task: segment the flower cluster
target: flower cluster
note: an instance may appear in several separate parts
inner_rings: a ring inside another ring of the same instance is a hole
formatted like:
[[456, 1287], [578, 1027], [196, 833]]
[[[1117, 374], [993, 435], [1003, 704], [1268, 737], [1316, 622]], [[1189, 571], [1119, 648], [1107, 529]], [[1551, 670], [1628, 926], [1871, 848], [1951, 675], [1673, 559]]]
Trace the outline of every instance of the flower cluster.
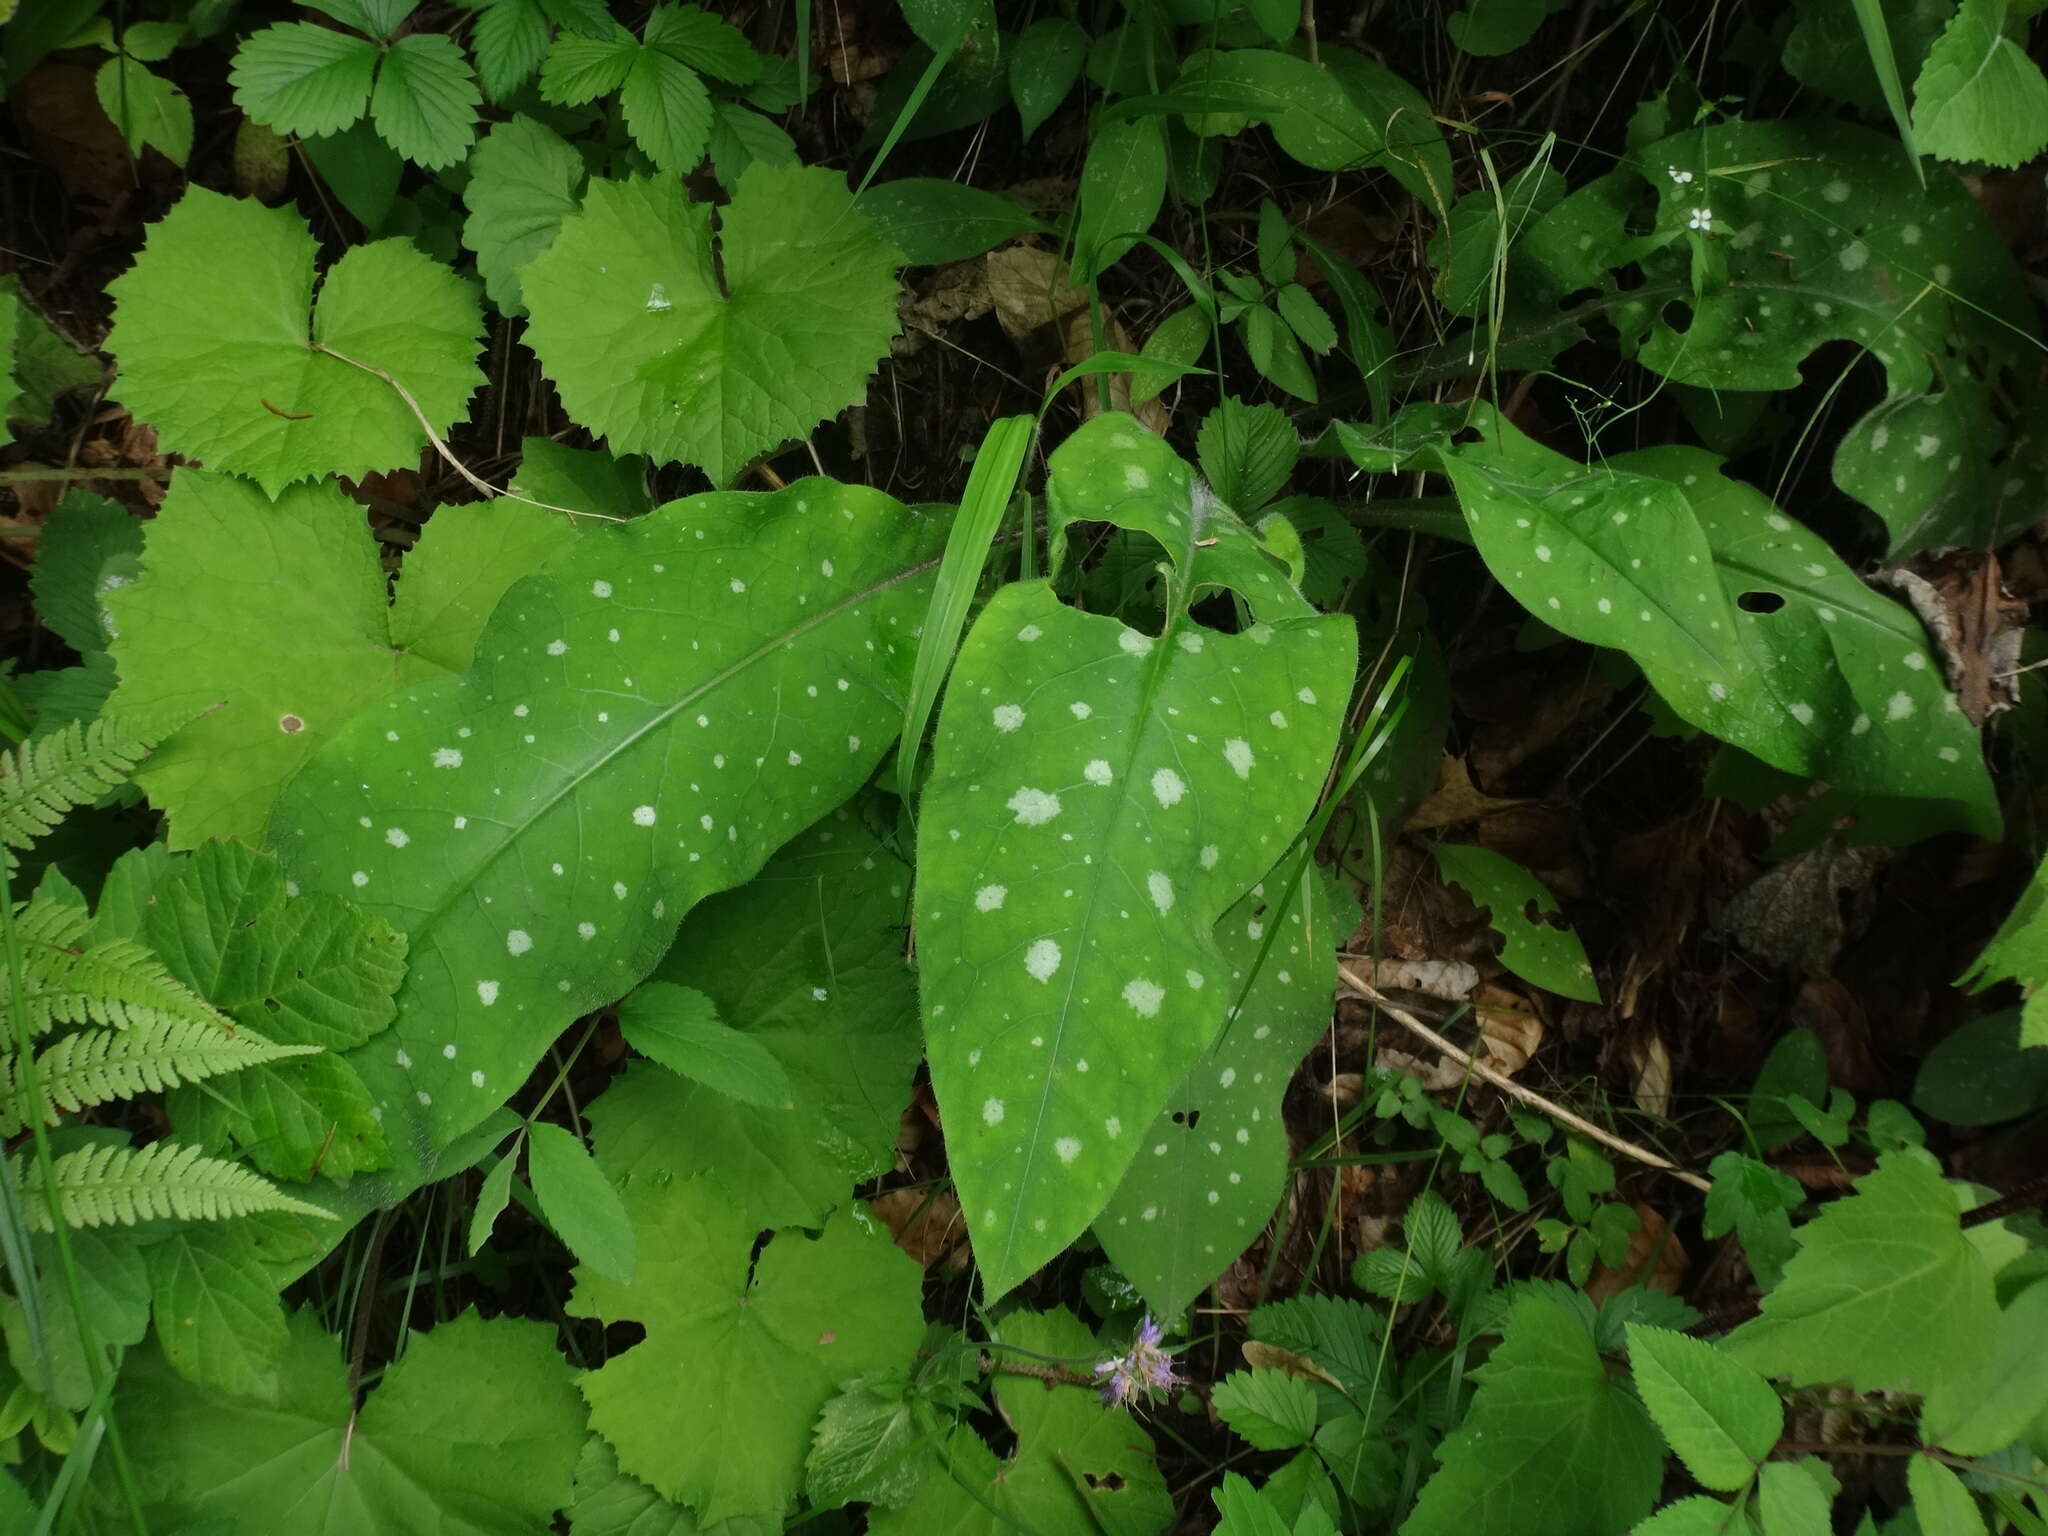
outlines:
[[1165, 1391], [1180, 1383], [1169, 1354], [1161, 1346], [1162, 1332], [1148, 1314], [1142, 1320], [1134, 1341], [1126, 1353], [1098, 1363], [1094, 1368], [1095, 1375], [1103, 1380], [1101, 1395], [1105, 1404], [1128, 1406], [1142, 1396]]

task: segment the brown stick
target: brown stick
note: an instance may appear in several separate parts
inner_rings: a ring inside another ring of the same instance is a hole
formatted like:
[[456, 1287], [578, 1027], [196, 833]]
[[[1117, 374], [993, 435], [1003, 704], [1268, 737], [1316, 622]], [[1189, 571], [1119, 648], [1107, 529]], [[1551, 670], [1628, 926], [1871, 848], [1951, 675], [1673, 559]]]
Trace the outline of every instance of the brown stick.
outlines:
[[1521, 1085], [1467, 1053], [1390, 1000], [1341, 960], [1337, 971], [1340, 980], [1383, 1013], [1476, 1076], [1540, 1112], [1615, 1151], [1703, 1192], [1712, 1188], [1709, 1180], [1677, 1166], [1662, 1156], [1619, 1137], [1588, 1120]]

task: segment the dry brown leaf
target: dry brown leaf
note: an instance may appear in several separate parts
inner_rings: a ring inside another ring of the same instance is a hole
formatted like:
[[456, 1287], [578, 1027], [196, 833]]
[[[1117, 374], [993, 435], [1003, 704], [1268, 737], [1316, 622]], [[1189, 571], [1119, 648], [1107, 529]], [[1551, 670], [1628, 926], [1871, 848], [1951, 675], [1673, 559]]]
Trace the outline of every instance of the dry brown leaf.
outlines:
[[873, 1213], [889, 1227], [899, 1247], [925, 1270], [939, 1264], [949, 1274], [964, 1268], [968, 1256], [965, 1248], [966, 1230], [959, 1202], [951, 1192], [904, 1189], [884, 1193], [869, 1203]]
[[1075, 311], [1085, 311], [1089, 299], [1086, 287], [1071, 283], [1068, 268], [1056, 253], [1025, 245], [1013, 245], [989, 253], [985, 260], [988, 292], [1001, 326], [1012, 341], [1022, 344], [1036, 332], [1054, 326]]
[[1629, 1059], [1634, 1072], [1632, 1095], [1644, 1112], [1660, 1118], [1669, 1118], [1673, 1078], [1670, 1054], [1660, 1036], [1652, 1033], [1632, 1040], [1629, 1047]]
[[2020, 663], [2023, 628], [2029, 615], [2029, 605], [2006, 592], [1997, 555], [1983, 550], [1954, 550], [1918, 557], [1911, 566], [1890, 571], [1887, 580], [1900, 591], [1929, 632], [1959, 706], [1972, 723], [1981, 726], [1991, 716], [2018, 704], [2016, 670]]
[[[1460, 961], [1408, 960], [1391, 959], [1371, 962], [1368, 973], [1375, 987], [1382, 991], [1401, 990], [1421, 993], [1445, 1002], [1456, 1003], [1465, 1001], [1479, 984], [1479, 974], [1474, 965]], [[1344, 995], [1352, 995], [1347, 988], [1339, 988]]]
[[1408, 821], [1403, 830], [1413, 832], [1436, 830], [1459, 825], [1525, 803], [1519, 800], [1494, 798], [1477, 789], [1471, 779], [1468, 765], [1464, 759], [1444, 753], [1439, 766], [1439, 784]]
[[1474, 1011], [1481, 1030], [1480, 1053], [1486, 1062], [1504, 1075], [1512, 1076], [1527, 1064], [1543, 1041], [1544, 1027], [1525, 998], [1498, 985], [1488, 984], [1477, 989], [1473, 997]]
[[1241, 1347], [1243, 1357], [1247, 1365], [1253, 1369], [1275, 1370], [1299, 1380], [1321, 1381], [1342, 1391], [1342, 1384], [1327, 1371], [1308, 1358], [1277, 1346], [1255, 1340], [1246, 1340]]

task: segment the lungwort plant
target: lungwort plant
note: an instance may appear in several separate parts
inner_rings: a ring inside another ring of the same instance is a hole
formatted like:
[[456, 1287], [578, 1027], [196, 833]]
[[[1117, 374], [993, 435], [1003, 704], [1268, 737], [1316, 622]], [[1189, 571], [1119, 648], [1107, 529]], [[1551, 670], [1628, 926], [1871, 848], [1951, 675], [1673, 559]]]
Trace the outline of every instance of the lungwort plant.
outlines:
[[[60, 165], [38, 113], [80, 82], [136, 195], [36, 279], [0, 279], [13, 509], [38, 664], [0, 688], [5, 1034], [0, 1041], [0, 1529], [196, 1533], [880, 1533], [1937, 1536], [2048, 1529], [2048, 1259], [2038, 1152], [2048, 1106], [2048, 866], [2036, 874], [2048, 713], [2037, 679], [2043, 380], [2032, 241], [2048, 84], [2026, 51], [2032, 7], [1972, 0], [1742, 8], [1728, 16], [1515, 0], [1346, 13], [1285, 0], [1002, 8], [977, 0], [723, 8], [549, 0], [96, 6], [21, 6], [0, 37], [30, 152]], [[118, 229], [128, 237], [86, 300], [59, 302]]]

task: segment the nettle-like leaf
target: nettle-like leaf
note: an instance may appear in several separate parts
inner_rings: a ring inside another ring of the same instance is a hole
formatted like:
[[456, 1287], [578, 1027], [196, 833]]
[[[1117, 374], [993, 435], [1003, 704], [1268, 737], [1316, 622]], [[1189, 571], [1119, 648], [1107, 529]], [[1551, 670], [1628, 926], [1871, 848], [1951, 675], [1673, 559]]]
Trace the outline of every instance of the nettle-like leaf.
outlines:
[[1678, 715], [1777, 767], [1855, 792], [1950, 802], [1959, 823], [1995, 836], [1999, 813], [1974, 728], [1960, 711], [1919, 623], [1903, 606], [1870, 590], [1820, 537], [1786, 517], [1762, 494], [1721, 474], [1717, 456], [1684, 446], [1649, 449], [1586, 465], [1537, 444], [1484, 406], [1472, 415], [1481, 440], [1457, 447], [1424, 434], [1449, 427], [1434, 411], [1415, 415], [1415, 432], [1360, 434], [1341, 426], [1338, 435], [1361, 468], [1376, 469], [1434, 451], [1457, 491], [1475, 542], [1496, 577], [1530, 612], [1574, 639], [1627, 651]]
[[564, 218], [576, 211], [585, 179], [585, 164], [579, 152], [551, 130], [527, 117], [518, 115], [489, 131], [468, 162], [470, 177], [463, 196], [469, 212], [462, 229], [462, 242], [474, 255], [489, 298], [506, 315], [524, 314], [518, 269], [552, 244]]
[[1460, 1427], [1444, 1441], [1437, 1453], [1442, 1465], [1422, 1490], [1403, 1536], [1619, 1536], [1648, 1514], [1662, 1480], [1663, 1448], [1641, 1405], [1613, 1378], [1581, 1321], [1549, 1298], [1536, 1294], [1516, 1303], [1500, 1346], [1479, 1373], [1482, 1383]]
[[513, 1319], [482, 1320], [472, 1312], [410, 1337], [403, 1357], [390, 1366], [358, 1412], [340, 1344], [303, 1311], [291, 1320], [291, 1340], [278, 1364], [241, 1396], [184, 1380], [152, 1349], [131, 1354], [121, 1377], [124, 1401], [151, 1426], [129, 1452], [166, 1528], [214, 1524], [239, 1536], [288, 1531], [315, 1536], [382, 1536], [401, 1530], [442, 1532], [444, 1536], [532, 1536], [570, 1499], [571, 1474], [583, 1437], [583, 1414], [549, 1324]]
[[1258, 1236], [1281, 1198], [1287, 1175], [1287, 1133], [1280, 1106], [1295, 1067], [1331, 1021], [1335, 950], [1355, 924], [1356, 904], [1335, 895], [1332, 883], [1313, 875], [1303, 878], [1289, 900], [1285, 865], [1231, 908], [1217, 925], [1214, 941], [1228, 963], [1225, 984], [1231, 1005], [1223, 1035], [1198, 1061], [1139, 1138], [1138, 1153], [1094, 1227], [1105, 1251], [1143, 1295], [1156, 1316], [1175, 1317]]
[[[1152, 1438], [1132, 1415], [1105, 1407], [1091, 1388], [1049, 1384], [1029, 1376], [997, 1375], [995, 1393], [1002, 1415], [1017, 1437], [1011, 1457], [1000, 1461], [970, 1426], [957, 1427], [941, 1454], [952, 1475], [929, 1476], [917, 1496], [898, 1510], [871, 1509], [868, 1528], [877, 1536], [1008, 1536], [1019, 1529], [1046, 1532], [1113, 1531], [1122, 1536], [1157, 1536], [1173, 1522], [1173, 1502], [1154, 1459]], [[998, 1324], [992, 1352], [1001, 1361], [1005, 1345], [1024, 1352], [1027, 1359], [1082, 1362], [1101, 1352], [1087, 1328], [1069, 1311], [1012, 1314]]]
[[[1847, 1198], [1834, 1203], [1794, 1233], [1800, 1250], [1786, 1266], [1783, 1282], [1765, 1297], [1761, 1316], [1737, 1329], [1722, 1346], [1738, 1360], [1801, 1386], [1844, 1381], [1861, 1393], [1894, 1390], [1925, 1392], [1973, 1373], [1989, 1354], [1999, 1318], [1986, 1262], [1961, 1227], [1956, 1196], [1921, 1153], [1887, 1153]], [[1884, 1284], [1872, 1286], [1871, 1275], [1884, 1275]]]
[[1629, 1323], [1626, 1331], [1635, 1382], [1648, 1410], [1689, 1472], [1705, 1487], [1730, 1493], [1746, 1487], [1783, 1432], [1783, 1409], [1777, 1394], [1752, 1370], [1704, 1342], [1674, 1331]]
[[1317, 797], [1350, 685], [1356, 645], [1347, 619], [1301, 618], [1230, 636], [1201, 628], [1176, 611], [1159, 638], [1063, 606], [1043, 582], [1012, 585], [995, 596], [960, 649], [939, 725], [932, 778], [922, 801], [917, 912], [924, 1013], [934, 1086], [947, 1123], [949, 1155], [990, 1295], [1007, 1292], [1068, 1243], [1101, 1211], [1139, 1147], [1139, 1136], [1223, 1025], [1230, 962], [1215, 942], [1215, 922], [1286, 848]]
[[668, 1071], [635, 1065], [591, 1107], [607, 1171], [620, 1180], [706, 1173], [761, 1226], [814, 1225], [859, 1182], [887, 1169], [920, 1051], [915, 979], [904, 957], [910, 872], [848, 808], [840, 808], [786, 846], [747, 885], [704, 901], [687, 918], [655, 973], [659, 983], [687, 986], [710, 998], [735, 1032], [763, 1047], [784, 1074], [790, 1090], [786, 1107], [753, 1106]]
[[1930, 50], [1914, 87], [1913, 127], [1917, 149], [1948, 160], [2014, 167], [2032, 158], [2048, 143], [2048, 78], [2024, 49], [2024, 21], [2020, 41], [2006, 35], [2012, 8], [2005, 0], [1964, 0]]
[[1970, 192], [1953, 176], [1930, 174], [1925, 188], [1900, 172], [1897, 140], [1844, 122], [1724, 123], [1679, 134], [1639, 150], [1633, 162], [1570, 197], [1530, 232], [1560, 292], [1588, 286], [1601, 264], [1638, 264], [1642, 282], [1612, 299], [1623, 350], [1670, 379], [1712, 390], [1796, 389], [1807, 357], [1826, 343], [1844, 340], [1864, 347], [1885, 372], [1888, 399], [1844, 433], [1833, 463], [1836, 482], [1884, 520], [1897, 557], [1934, 544], [1988, 544], [2031, 520], [2048, 486], [2037, 437], [1967, 381], [2007, 369], [2024, 378], [2033, 316], [2015, 262]]
[[[289, 901], [277, 861], [240, 843], [207, 843], [154, 893], [143, 932], [169, 970], [247, 1030], [259, 1030], [281, 1044], [344, 1052], [384, 1030], [396, 1013], [392, 998], [404, 974], [405, 938], [381, 920], [355, 911], [336, 896], [314, 893]], [[173, 1097], [173, 1120], [213, 1146], [233, 1139], [266, 1173], [305, 1180], [317, 1169], [335, 1177], [382, 1164], [388, 1151], [367, 1091], [350, 1066], [332, 1054], [254, 1067]]]
[[[759, 1224], [706, 1178], [630, 1180], [622, 1194], [640, 1250], [635, 1281], [624, 1286], [579, 1268], [571, 1315], [641, 1322], [647, 1337], [579, 1379], [594, 1429], [612, 1445], [621, 1470], [695, 1513], [704, 1526], [752, 1514], [779, 1518], [799, 1489], [813, 1421], [842, 1380], [906, 1365], [923, 1332], [919, 1270], [874, 1222], [849, 1210], [832, 1217], [816, 1240], [797, 1232], [778, 1235], [756, 1254]], [[676, 1390], [687, 1379], [701, 1390]]]
[[191, 718], [148, 763], [138, 780], [170, 821], [172, 847], [193, 847], [211, 837], [258, 839], [281, 787], [350, 719], [380, 696], [468, 666], [476, 634], [504, 589], [573, 540], [565, 518], [514, 502], [442, 508], [433, 515], [405, 565], [395, 604], [362, 509], [329, 484], [287, 488], [274, 504], [239, 478], [181, 469], [145, 538], [142, 580], [106, 595], [121, 680], [113, 708]]
[[316, 242], [298, 213], [193, 187], [151, 231], [134, 267], [108, 286], [117, 303], [107, 345], [121, 366], [115, 392], [137, 417], [156, 426], [163, 448], [253, 478], [272, 494], [309, 475], [359, 475], [415, 463], [428, 441], [426, 428], [392, 383], [365, 369], [378, 369], [405, 389], [435, 432], [445, 432], [485, 378], [475, 365], [481, 317], [473, 286], [401, 238], [353, 246], [330, 268], [314, 303]]
[[574, 1017], [622, 995], [655, 964], [681, 916], [701, 898], [750, 878], [773, 850], [849, 795], [870, 773], [895, 734], [941, 527], [878, 493], [808, 479], [771, 495], [708, 493], [593, 532], [498, 604], [467, 674], [401, 688], [353, 719], [296, 779], [277, 807], [272, 839], [302, 887], [343, 895], [410, 935], [409, 968], [394, 1030], [350, 1058], [387, 1107], [386, 1131], [407, 1120], [421, 1158], [485, 1119]]
[[730, 482], [751, 459], [854, 402], [897, 329], [895, 268], [900, 258], [856, 209], [841, 176], [819, 168], [780, 168], [757, 164], [746, 172], [730, 205], [718, 211], [720, 241], [713, 259], [712, 209], [655, 180], [592, 181], [581, 209], [563, 220], [557, 238], [520, 273], [531, 317], [527, 338], [576, 420], [608, 438], [612, 449], [699, 464], [719, 486]]

